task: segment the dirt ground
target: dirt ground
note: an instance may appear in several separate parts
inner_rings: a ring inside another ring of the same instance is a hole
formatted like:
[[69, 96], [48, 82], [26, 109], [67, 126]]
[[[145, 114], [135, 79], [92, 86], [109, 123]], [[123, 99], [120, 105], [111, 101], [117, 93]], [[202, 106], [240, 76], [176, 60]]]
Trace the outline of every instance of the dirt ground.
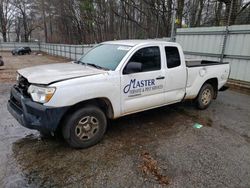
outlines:
[[52, 63], [57, 63], [69, 61], [62, 58], [51, 56], [45, 54], [41, 54], [37, 55], [34, 53], [30, 55], [14, 56], [9, 52], [0, 52], [0, 56], [3, 56], [3, 59], [5, 63], [5, 66], [3, 67], [0, 66], [0, 83], [13, 82], [15, 82], [16, 78], [16, 70], [23, 68], [32, 66], [45, 64]]
[[[65, 61], [65, 60], [49, 56], [18, 56], [13, 57], [6, 53], [2, 53], [6, 63], [6, 70], [0, 70], [0, 187], [133, 187], [242, 187], [250, 187], [250, 96], [230, 90], [220, 93], [217, 98], [207, 110], [201, 111], [197, 110], [192, 103], [187, 102], [156, 109], [124, 117], [110, 122], [107, 132], [103, 141], [97, 145], [88, 149], [76, 150], [69, 148], [60, 137], [47, 139], [41, 137], [38, 132], [21, 127], [7, 111], [6, 106], [9, 95], [9, 90], [15, 77], [15, 69], [37, 64], [42, 64]], [[203, 124], [202, 128], [196, 129], [192, 126], [196, 123]]]

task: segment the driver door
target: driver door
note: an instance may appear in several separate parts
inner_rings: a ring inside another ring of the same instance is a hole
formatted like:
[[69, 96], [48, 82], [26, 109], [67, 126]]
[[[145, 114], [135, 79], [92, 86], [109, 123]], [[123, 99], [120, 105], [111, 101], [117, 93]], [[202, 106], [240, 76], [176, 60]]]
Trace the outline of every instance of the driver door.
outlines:
[[163, 105], [165, 101], [164, 100], [165, 79], [164, 70], [161, 59], [160, 46], [151, 46], [149, 47], [145, 47], [140, 49], [135, 52], [127, 63], [122, 72], [121, 79], [121, 91], [122, 115], [127, 114]]

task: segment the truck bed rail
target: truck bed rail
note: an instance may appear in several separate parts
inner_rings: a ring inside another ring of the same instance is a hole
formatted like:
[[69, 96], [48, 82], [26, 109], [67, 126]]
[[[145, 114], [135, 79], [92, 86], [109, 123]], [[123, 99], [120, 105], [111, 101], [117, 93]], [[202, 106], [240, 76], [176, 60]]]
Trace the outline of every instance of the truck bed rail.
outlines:
[[226, 62], [212, 61], [204, 60], [186, 60], [186, 66], [189, 67], [196, 67], [205, 66], [220, 65], [224, 64], [228, 64], [230, 63]]

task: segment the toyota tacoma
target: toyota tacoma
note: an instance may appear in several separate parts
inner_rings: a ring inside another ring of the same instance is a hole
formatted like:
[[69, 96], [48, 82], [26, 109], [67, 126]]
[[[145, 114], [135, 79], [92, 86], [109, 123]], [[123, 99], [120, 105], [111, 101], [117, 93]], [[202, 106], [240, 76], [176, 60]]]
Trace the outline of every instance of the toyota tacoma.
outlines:
[[48, 133], [53, 134], [59, 130], [69, 145], [75, 148], [84, 148], [89, 147], [99, 142], [104, 136], [107, 126], [108, 119], [113, 119], [130, 114], [162, 106], [180, 102], [184, 100], [190, 99], [195, 101], [199, 109], [206, 109], [217, 96], [219, 90], [222, 90], [227, 81], [230, 71], [230, 67], [228, 63], [222, 63], [213, 61], [199, 60], [185, 60], [182, 48], [179, 44], [164, 41], [154, 40], [123, 40], [104, 42], [97, 45], [78, 60], [73, 62], [38, 66], [26, 68], [17, 71], [17, 82], [11, 89], [10, 98], [8, 102], [8, 110], [22, 126], [32, 129], [35, 129], [43, 133]]

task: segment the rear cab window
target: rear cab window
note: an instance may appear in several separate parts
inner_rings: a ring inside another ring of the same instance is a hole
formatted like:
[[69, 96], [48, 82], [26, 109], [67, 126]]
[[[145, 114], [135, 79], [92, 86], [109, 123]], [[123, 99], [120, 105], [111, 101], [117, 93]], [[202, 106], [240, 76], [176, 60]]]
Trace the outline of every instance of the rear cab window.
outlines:
[[181, 64], [180, 56], [178, 48], [173, 46], [167, 46], [169, 47], [165, 47], [165, 52], [166, 56], [167, 66], [169, 69], [177, 67], [179, 67]]

